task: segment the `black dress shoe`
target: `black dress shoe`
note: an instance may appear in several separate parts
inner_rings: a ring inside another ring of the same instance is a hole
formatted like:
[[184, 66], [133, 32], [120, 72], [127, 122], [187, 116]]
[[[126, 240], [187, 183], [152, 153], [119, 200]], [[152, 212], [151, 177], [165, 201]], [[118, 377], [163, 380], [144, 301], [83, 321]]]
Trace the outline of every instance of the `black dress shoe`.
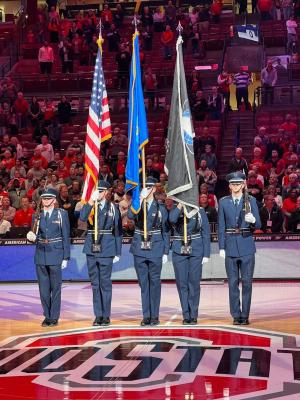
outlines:
[[184, 318], [182, 322], [184, 326], [185, 325], [189, 325], [191, 322], [191, 320], [187, 318]]
[[103, 318], [104, 317], [96, 317], [93, 323], [93, 326], [101, 326], [101, 325]]
[[141, 321], [140, 325], [142, 326], [145, 326], [150, 325], [150, 318], [145, 318]]
[[45, 318], [42, 323], [41, 326], [44, 327], [48, 327], [50, 323], [50, 320], [47, 318]]
[[197, 321], [198, 323], [197, 318], [191, 318], [190, 323], [192, 325], [197, 325]]
[[242, 318], [240, 324], [243, 325], [249, 325], [250, 323], [248, 318]]
[[59, 325], [58, 324], [58, 320], [57, 319], [53, 319], [55, 320], [51, 320], [49, 323], [50, 328], [51, 327]]
[[233, 325], [240, 325], [241, 323], [241, 319], [239, 318], [234, 318], [233, 323]]
[[106, 317], [108, 318], [103, 318], [101, 324], [101, 326], [109, 326], [110, 324], [110, 318]]
[[159, 325], [160, 322], [158, 318], [151, 318], [150, 325], [153, 326]]

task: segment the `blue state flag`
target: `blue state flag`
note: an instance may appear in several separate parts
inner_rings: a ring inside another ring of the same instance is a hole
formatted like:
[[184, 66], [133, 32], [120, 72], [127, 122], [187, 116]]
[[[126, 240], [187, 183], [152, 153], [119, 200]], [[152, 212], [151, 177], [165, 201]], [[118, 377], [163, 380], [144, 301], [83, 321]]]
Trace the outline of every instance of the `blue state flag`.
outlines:
[[129, 106], [128, 129], [128, 154], [125, 174], [126, 182], [125, 190], [127, 191], [132, 190], [132, 200], [131, 209], [133, 213], [138, 213], [140, 209], [140, 175], [141, 167], [142, 149], [148, 142], [148, 132], [145, 107], [142, 87], [140, 61], [139, 48], [139, 42], [138, 33], [136, 32], [133, 36], [133, 47], [132, 54], [129, 93]]

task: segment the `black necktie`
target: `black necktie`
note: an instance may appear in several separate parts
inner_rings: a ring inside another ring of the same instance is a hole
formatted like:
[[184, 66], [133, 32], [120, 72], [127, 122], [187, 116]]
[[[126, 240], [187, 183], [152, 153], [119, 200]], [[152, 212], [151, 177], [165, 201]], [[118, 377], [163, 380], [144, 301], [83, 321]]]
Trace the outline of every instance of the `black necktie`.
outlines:
[[238, 199], [235, 199], [234, 203], [236, 208], [238, 207], [239, 201]]
[[48, 225], [49, 217], [49, 212], [46, 212], [45, 217], [46, 225]]

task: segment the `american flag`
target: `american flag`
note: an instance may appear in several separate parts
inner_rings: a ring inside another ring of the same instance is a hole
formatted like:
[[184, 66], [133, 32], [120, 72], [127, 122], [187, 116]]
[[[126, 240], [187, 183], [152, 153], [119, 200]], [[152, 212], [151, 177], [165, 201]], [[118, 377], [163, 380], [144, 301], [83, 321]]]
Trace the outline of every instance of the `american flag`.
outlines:
[[93, 80], [93, 85], [88, 117], [86, 141], [85, 146], [85, 179], [82, 197], [83, 202], [89, 201], [92, 193], [96, 188], [99, 174], [99, 160], [101, 143], [111, 137], [111, 126], [108, 101], [102, 64], [102, 55], [101, 40], [100, 37], [98, 43], [99, 47], [95, 65]]

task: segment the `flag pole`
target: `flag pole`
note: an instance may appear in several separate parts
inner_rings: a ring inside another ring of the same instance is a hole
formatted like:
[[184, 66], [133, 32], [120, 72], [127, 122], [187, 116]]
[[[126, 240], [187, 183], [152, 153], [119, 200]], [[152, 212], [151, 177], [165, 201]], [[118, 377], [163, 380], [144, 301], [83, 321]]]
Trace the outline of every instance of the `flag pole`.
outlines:
[[[147, 225], [147, 200], [145, 199], [143, 199], [144, 212], [143, 213], [143, 232], [144, 240], [146, 243], [148, 238]], [[145, 149], [143, 145], [141, 157], [142, 159], [142, 182], [143, 190], [146, 186], [146, 180], [145, 161]], [[133, 19], [135, 30], [135, 34], [138, 34], [137, 23], [137, 18], [135, 14], [133, 18]]]
[[[187, 221], [186, 212], [186, 208], [184, 205], [183, 211], [184, 215], [183, 226], [183, 237], [185, 248], [188, 244], [187, 235]], [[179, 20], [176, 30], [177, 30], [180, 37], [182, 37], [182, 34], [183, 28]]]
[[[94, 245], [95, 251], [98, 247], [99, 232], [98, 219], [98, 215], [99, 203], [97, 198], [94, 204], [94, 216], [95, 214], [94, 221]], [[101, 19], [100, 17], [99, 24], [99, 37], [97, 43], [100, 49], [102, 55], [102, 41], [103, 43], [102, 34], [102, 26]], [[97, 181], [96, 188], [98, 184], [98, 182]], [[101, 141], [101, 138], [98, 139]], [[98, 176], [97, 179], [99, 178]]]
[[185, 248], [188, 244], [187, 235], [187, 219], [186, 214], [185, 210], [186, 212], [186, 208], [184, 205], [184, 211], [183, 209], [184, 215], [184, 224], [183, 228], [184, 228], [183, 232], [184, 236], [183, 235], [184, 243]]

